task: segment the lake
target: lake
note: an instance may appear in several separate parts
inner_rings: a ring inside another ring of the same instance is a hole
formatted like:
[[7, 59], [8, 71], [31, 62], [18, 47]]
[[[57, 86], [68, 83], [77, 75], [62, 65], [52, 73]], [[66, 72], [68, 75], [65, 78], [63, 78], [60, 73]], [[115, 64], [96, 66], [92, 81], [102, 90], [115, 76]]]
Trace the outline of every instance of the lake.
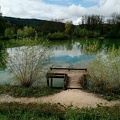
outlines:
[[[78, 40], [73, 39], [73, 40], [55, 40], [50, 42], [50, 48], [49, 48], [53, 53], [54, 57], [49, 61], [49, 67], [61, 67], [78, 68], [87, 68], [87, 64], [90, 63], [88, 62], [95, 58], [96, 55], [101, 51], [106, 51], [111, 48], [112, 48], [113, 45], [118, 49], [120, 45], [120, 40], [112, 39], [114, 40], [106, 40], [88, 39], [76, 39]], [[0, 84], [4, 84], [13, 83], [14, 85], [14, 81], [13, 81], [11, 76], [7, 70], [7, 69], [5, 70], [1, 70], [0, 73]], [[6, 48], [6, 51], [4, 51], [9, 53], [9, 54], [14, 54], [14, 52], [12, 53], [11, 50], [14, 51], [14, 49], [15, 48]], [[61, 84], [60, 82], [59, 85]]]

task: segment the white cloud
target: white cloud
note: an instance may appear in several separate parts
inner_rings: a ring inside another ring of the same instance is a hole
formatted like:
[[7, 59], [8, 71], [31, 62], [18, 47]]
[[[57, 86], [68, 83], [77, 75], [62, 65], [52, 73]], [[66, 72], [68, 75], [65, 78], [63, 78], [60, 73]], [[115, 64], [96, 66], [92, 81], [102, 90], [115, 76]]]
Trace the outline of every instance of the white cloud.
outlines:
[[[56, 51], [57, 50], [53, 50], [54, 54], [55, 57], [62, 56], [67, 56], [72, 57], [72, 58], [77, 56], [78, 57], [83, 54], [78, 50], [77, 45], [74, 45], [71, 52], [71, 50], [65, 50], [67, 49], [61, 50], [60, 49]], [[77, 43], [76, 42], [76, 44], [77, 44]]]
[[106, 1], [107, 0], [99, 0], [99, 5], [101, 6], [102, 4], [103, 6]]
[[[98, 14], [107, 16], [113, 13], [114, 12], [120, 13], [120, 0], [85, 0], [83, 1], [95, 2], [97, 3], [95, 6], [87, 8], [79, 4], [79, 5], [72, 4], [68, 6], [59, 5], [51, 4], [44, 2], [44, 0], [2, 0], [0, 3], [0, 4], [2, 8], [2, 12], [4, 16], [18, 17], [23, 18], [32, 18], [45, 19], [49, 19], [49, 20], [53, 18], [54, 19], [60, 19], [73, 20], [73, 23], [76, 24], [78, 23], [76, 22], [80, 22], [80, 17], [87, 14]], [[66, 3], [69, 0], [65, 0]], [[71, 3], [74, 0], [70, 0]]]

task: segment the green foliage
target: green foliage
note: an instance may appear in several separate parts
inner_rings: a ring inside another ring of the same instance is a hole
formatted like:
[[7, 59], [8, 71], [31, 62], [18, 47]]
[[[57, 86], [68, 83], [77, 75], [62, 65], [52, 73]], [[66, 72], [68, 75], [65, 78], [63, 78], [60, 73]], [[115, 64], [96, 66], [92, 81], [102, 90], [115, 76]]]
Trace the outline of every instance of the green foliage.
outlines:
[[[74, 35], [73, 37], [92, 37], [90, 38], [97, 37], [103, 37], [116, 38], [120, 38], [120, 14], [114, 13], [111, 17], [111, 19], [108, 19], [106, 24], [105, 20], [104, 22], [104, 17], [99, 15], [86, 15], [82, 17], [82, 24], [81, 24], [77, 26], [72, 25], [72, 22], [69, 21], [64, 24], [59, 21], [49, 21], [33, 19], [22, 19], [16, 18], [4, 17], [4, 20], [0, 15], [0, 34], [3, 35], [6, 28], [6, 26], [13, 28], [16, 30], [15, 32], [17, 33], [17, 30], [22, 29], [23, 32], [24, 30], [24, 36], [22, 31], [22, 34], [19, 30], [18, 35], [18, 37], [31, 37], [35, 36], [36, 32], [34, 31], [37, 31], [37, 33], [42, 33], [44, 36], [48, 34], [48, 33], [63, 32], [71, 36]], [[37, 35], [41, 36], [40, 34]]]
[[35, 35], [35, 29], [31, 27], [25, 26], [23, 29], [24, 33], [24, 37], [34, 37]]
[[36, 33], [35, 29], [31, 27], [25, 26], [24, 27], [22, 31], [22, 29], [18, 29], [17, 32], [17, 37], [19, 38], [30, 37], [34, 37]]
[[53, 21], [42, 20], [36, 19], [27, 19], [15, 18], [9, 17], [5, 17], [3, 18], [7, 21], [9, 21], [11, 27], [15, 26], [14, 27], [17, 29], [15, 30], [24, 28], [24, 26], [29, 26], [33, 28], [36, 28], [34, 29], [38, 32], [37, 33], [43, 32], [42, 33], [45, 35], [49, 33], [53, 33], [58, 31], [63, 32], [65, 28], [64, 27], [64, 23]]
[[0, 16], [0, 35], [4, 35], [4, 30], [5, 32], [6, 27], [10, 27], [15, 29], [16, 30], [15, 32], [17, 33], [17, 30], [21, 29], [24, 31], [24, 35], [18, 32], [18, 37], [28, 37], [35, 36], [35, 31], [37, 31], [37, 33], [42, 33], [43, 35], [47, 35], [48, 33], [63, 32], [70, 35], [70, 36], [75, 35], [72, 37], [103, 37], [116, 38], [120, 38], [120, 14], [114, 13], [111, 17], [111, 18], [107, 20], [107, 24], [104, 20], [104, 16], [96, 15], [86, 15], [82, 17], [82, 24], [81, 24], [77, 26], [72, 25], [72, 22], [69, 21], [65, 23], [65, 24], [59, 21], [55, 22], [57, 21], [36, 20], [38, 19], [21, 19], [17, 18], [3, 17]]
[[20, 29], [18, 29], [17, 32], [17, 37], [19, 38], [23, 38], [24, 36], [24, 31]]
[[[7, 59], [9, 72], [10, 71], [12, 73], [13, 79], [22, 85], [26, 87], [28, 87], [36, 83], [37, 82], [39, 83], [44, 75], [44, 71], [47, 66], [47, 63], [49, 59], [50, 59], [52, 55], [50, 50], [48, 50], [48, 42], [45, 42], [45, 41], [40, 44], [36, 46], [37, 42], [38, 41], [34, 40], [29, 39], [29, 44], [26, 46], [18, 47], [14, 48], [14, 52], [10, 55], [10, 53]], [[24, 43], [24, 39], [20, 41]]]
[[90, 42], [87, 40], [85, 47], [85, 53], [88, 54], [97, 54], [100, 50], [100, 45], [99, 47], [100, 44], [98, 40], [91, 42]]
[[92, 38], [96, 38], [100, 36], [100, 33], [96, 31], [92, 31], [85, 29], [87, 28], [82, 28], [78, 26], [78, 28], [77, 26], [74, 30], [74, 33], [73, 34], [78, 37], [85, 37]]
[[[32, 46], [33, 45], [41, 44], [43, 41], [42, 39], [33, 38], [33, 39], [32, 38], [22, 38], [18, 40], [12, 39], [10, 41], [6, 41], [6, 44], [7, 44], [8, 48], [10, 47], [11, 48], [11, 47]], [[44, 41], [45, 41], [45, 40]]]
[[72, 110], [74, 109], [68, 109], [68, 110], [65, 115], [65, 120], [107, 120], [107, 119], [111, 120], [116, 119], [120, 119], [120, 117], [119, 113], [117, 109], [120, 109], [120, 106], [119, 105], [111, 108], [107, 107], [99, 107], [95, 109], [93, 108], [88, 108], [78, 109]]
[[79, 32], [80, 36], [83, 37], [87, 37], [88, 35], [88, 30], [86, 29], [81, 29]]
[[47, 87], [28, 87], [28, 88], [20, 86], [5, 85], [0, 85], [0, 94], [6, 94], [10, 95], [14, 97], [39, 97], [53, 94], [57, 93], [61, 91], [60, 89], [54, 89]]
[[94, 30], [93, 35], [94, 38], [98, 38], [100, 36], [100, 32], [95, 31]]
[[0, 42], [0, 69], [5, 69], [6, 67], [6, 62], [7, 52], [4, 42]]
[[13, 38], [14, 36], [14, 32], [11, 28], [7, 28], [5, 31], [5, 36], [9, 38]]
[[0, 119], [3, 120], [14, 120], [12, 119], [19, 120], [89, 120], [108, 120], [106, 119], [113, 120], [118, 120], [120, 119], [120, 115], [119, 113], [120, 109], [120, 105], [119, 105], [112, 107], [104, 107], [92, 108], [74, 109], [70, 108], [66, 108], [61, 105], [55, 104], [54, 105], [48, 104], [27, 104], [9, 103], [1, 103], [0, 106]]
[[56, 33], [51, 34], [53, 33], [49, 33], [47, 36], [48, 39], [51, 40], [62, 40], [70, 38], [68, 37], [70, 36], [65, 33], [59, 32], [54, 32]]
[[4, 104], [0, 104], [0, 119], [6, 118], [4, 119], [7, 120], [14, 120], [12, 119], [17, 120], [49, 120], [47, 119], [52, 120], [58, 120], [63, 118], [63, 113], [64, 113], [60, 108], [59, 109], [57, 105], [45, 104], [26, 104], [10, 103], [2, 103]]
[[120, 92], [120, 49], [115, 49], [114, 45], [113, 48], [108, 50], [107, 54], [105, 56], [105, 52], [104, 55], [102, 53], [100, 54], [91, 62], [90, 63], [88, 67], [88, 73], [90, 77], [89, 79], [92, 83], [95, 88], [100, 91], [102, 90], [111, 92], [111, 93], [114, 92]]
[[65, 24], [65, 31], [67, 34], [71, 34], [72, 30], [72, 22], [70, 21], [71, 22], [67, 21]]
[[78, 26], [77, 25], [74, 29], [73, 34], [74, 36], [79, 37], [80, 37], [79, 31], [82, 29]]
[[4, 18], [0, 16], [0, 35], [4, 35], [4, 32], [6, 28], [6, 23], [4, 19], [2, 19]]

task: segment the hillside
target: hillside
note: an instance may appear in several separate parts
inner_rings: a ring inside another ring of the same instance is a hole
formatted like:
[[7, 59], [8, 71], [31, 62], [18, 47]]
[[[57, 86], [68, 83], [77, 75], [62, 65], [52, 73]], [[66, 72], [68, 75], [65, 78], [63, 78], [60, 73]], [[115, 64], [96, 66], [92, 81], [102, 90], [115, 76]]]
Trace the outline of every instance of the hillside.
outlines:
[[8, 26], [13, 27], [16, 29], [21, 28], [23, 28], [25, 26], [30, 26], [34, 27], [37, 31], [44, 32], [48, 32], [46, 33], [50, 32], [54, 32], [59, 31], [61, 32], [64, 31], [65, 27], [64, 29], [64, 23], [52, 21], [43, 20], [35, 19], [25, 19], [19, 18], [7, 17], [3, 17], [6, 21]]

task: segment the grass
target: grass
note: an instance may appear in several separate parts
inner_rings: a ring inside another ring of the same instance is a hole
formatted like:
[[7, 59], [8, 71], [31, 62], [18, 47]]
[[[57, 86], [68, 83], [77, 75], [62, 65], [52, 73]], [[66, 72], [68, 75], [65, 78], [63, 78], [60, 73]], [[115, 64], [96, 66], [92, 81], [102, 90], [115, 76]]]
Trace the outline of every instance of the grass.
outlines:
[[10, 103], [3, 103], [1, 104], [0, 105], [0, 120], [41, 120], [41, 119], [45, 120], [43, 119], [47, 120], [49, 118], [52, 120], [56, 120], [56, 118], [61, 118], [62, 115], [63, 117], [63, 110], [60, 109], [60, 107], [59, 109], [57, 105], [45, 104], [26, 104]]
[[[10, 95], [14, 97], [38, 97], [50, 95], [57, 93], [58, 93], [63, 89], [57, 89], [46, 87], [28, 87], [8, 85], [0, 85], [0, 94], [6, 94]], [[109, 101], [114, 100], [119, 100], [120, 98], [120, 92], [114, 92], [102, 90], [100, 91], [98, 87], [98, 89], [93, 87], [92, 89], [90, 88], [83, 88], [83, 90], [87, 92], [91, 92], [97, 94], [99, 94], [99, 96]]]
[[94, 93], [100, 97], [101, 97], [109, 101], [116, 100], [120, 100], [120, 91], [114, 92], [116, 91], [110, 91], [98, 88], [99, 87], [95, 87], [89, 88], [87, 87], [82, 89], [87, 92]]
[[5, 85], [0, 85], [0, 94], [6, 94], [10, 95], [14, 97], [39, 97], [53, 94], [57, 93], [61, 91], [61, 89], [55, 89], [47, 87], [25, 87], [19, 86]]
[[56, 104], [53, 105], [49, 104], [27, 104], [9, 103], [0, 103], [0, 120], [118, 120], [120, 119], [120, 115], [119, 113], [120, 109], [120, 105], [115, 106], [111, 107], [100, 107], [100, 106], [96, 108], [91, 108], [75, 109], [69, 108], [71, 107], [66, 108], [60, 105]]

